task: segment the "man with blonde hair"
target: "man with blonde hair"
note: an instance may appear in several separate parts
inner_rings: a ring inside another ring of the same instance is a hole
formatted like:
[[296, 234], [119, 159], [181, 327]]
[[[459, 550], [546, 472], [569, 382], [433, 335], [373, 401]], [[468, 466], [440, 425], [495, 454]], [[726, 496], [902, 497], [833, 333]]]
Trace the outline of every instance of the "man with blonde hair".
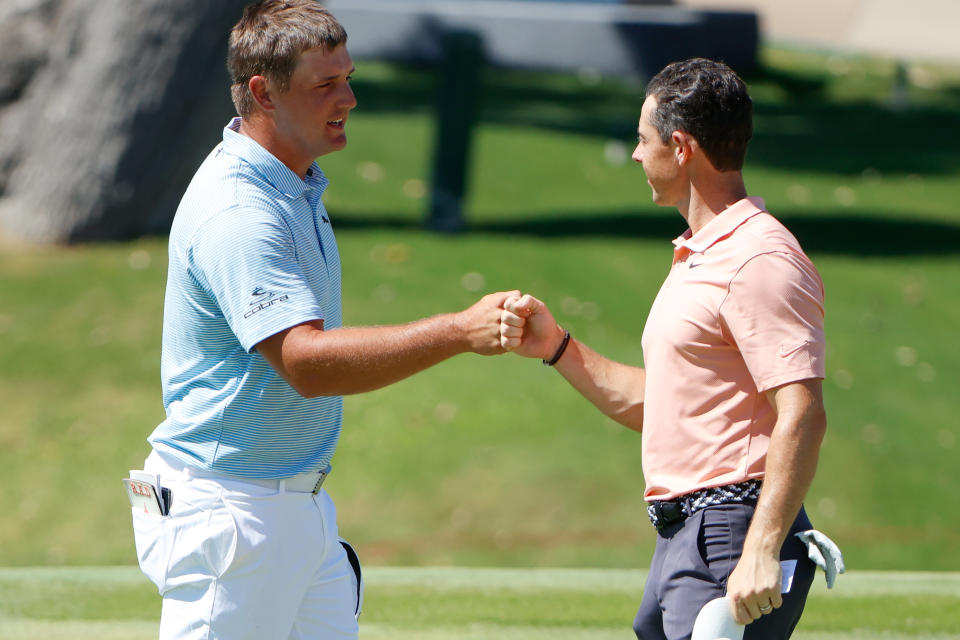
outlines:
[[330, 218], [321, 199], [327, 180], [314, 159], [345, 148], [347, 118], [357, 103], [349, 83], [354, 67], [346, 47], [346, 33], [333, 16], [312, 0], [263, 0], [247, 7], [230, 35], [228, 66], [233, 79], [232, 95], [238, 114], [223, 131], [223, 140], [198, 169], [180, 204], [171, 229], [163, 330], [162, 377], [166, 418], [148, 438], [153, 448], [140, 474], [155, 474], [160, 491], [172, 495], [169, 510], [132, 513], [140, 567], [164, 595], [159, 637], [166, 640], [356, 639], [363, 590], [359, 562], [351, 547], [339, 538], [334, 504], [323, 487], [341, 431], [343, 395], [364, 392], [391, 384], [459, 353], [501, 354], [499, 327], [501, 304], [511, 293], [489, 294], [465, 311], [435, 316], [400, 326], [341, 327], [341, 264]]

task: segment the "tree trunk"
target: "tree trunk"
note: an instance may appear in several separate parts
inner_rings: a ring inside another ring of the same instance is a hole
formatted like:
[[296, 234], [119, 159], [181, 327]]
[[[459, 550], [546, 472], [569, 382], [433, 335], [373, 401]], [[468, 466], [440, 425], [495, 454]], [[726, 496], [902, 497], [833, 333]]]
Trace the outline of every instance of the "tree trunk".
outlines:
[[197, 165], [220, 137], [220, 130], [234, 112], [229, 100], [229, 77], [225, 67], [227, 34], [249, 0], [4, 0], [0, 10], [0, 232], [8, 237], [54, 243], [121, 239], [167, 231], [180, 196]]

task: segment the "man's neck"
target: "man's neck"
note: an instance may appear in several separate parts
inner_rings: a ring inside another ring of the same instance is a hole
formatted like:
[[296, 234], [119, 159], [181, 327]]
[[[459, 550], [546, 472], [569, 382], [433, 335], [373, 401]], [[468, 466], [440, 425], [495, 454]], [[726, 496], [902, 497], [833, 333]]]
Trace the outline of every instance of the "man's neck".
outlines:
[[280, 142], [278, 137], [270, 124], [255, 116], [241, 119], [240, 127], [238, 132], [254, 140], [302, 179], [304, 179], [308, 171], [314, 160], [301, 158]]
[[690, 227], [692, 233], [695, 234], [715, 218], [721, 214], [730, 206], [747, 196], [746, 190], [741, 173], [732, 171], [714, 174], [709, 181], [697, 181], [691, 184], [689, 198], [686, 202], [679, 204], [678, 208]]

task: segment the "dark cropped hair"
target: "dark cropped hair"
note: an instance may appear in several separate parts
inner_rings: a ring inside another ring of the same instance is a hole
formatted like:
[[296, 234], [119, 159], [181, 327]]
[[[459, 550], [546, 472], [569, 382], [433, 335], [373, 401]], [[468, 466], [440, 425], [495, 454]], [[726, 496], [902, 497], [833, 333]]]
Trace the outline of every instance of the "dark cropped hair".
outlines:
[[646, 96], [653, 96], [658, 104], [652, 116], [652, 123], [659, 133], [663, 142], [668, 142], [673, 132], [679, 130], [694, 137], [714, 167], [720, 171], [738, 171], [742, 169], [746, 154], [747, 145], [752, 135], [752, 103], [743, 80], [729, 67], [722, 63], [702, 58], [695, 58], [668, 65], [651, 79], [646, 88]]
[[265, 76], [278, 85], [281, 91], [288, 90], [291, 77], [302, 52], [317, 47], [330, 51], [347, 40], [347, 35], [341, 24], [315, 0], [261, 0], [246, 7], [239, 21], [230, 33], [227, 66], [232, 78], [231, 96], [238, 114], [242, 116], [249, 115], [253, 109], [253, 98], [248, 89], [249, 79], [257, 75]]

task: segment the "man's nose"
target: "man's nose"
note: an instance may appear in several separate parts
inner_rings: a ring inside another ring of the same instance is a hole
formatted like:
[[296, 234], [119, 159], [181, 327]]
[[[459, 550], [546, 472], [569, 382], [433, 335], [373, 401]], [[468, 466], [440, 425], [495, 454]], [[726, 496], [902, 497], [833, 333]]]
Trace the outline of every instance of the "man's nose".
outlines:
[[357, 101], [354, 93], [352, 89], [349, 84], [346, 84], [343, 94], [341, 97], [341, 105], [349, 109], [354, 109], [357, 105]]

